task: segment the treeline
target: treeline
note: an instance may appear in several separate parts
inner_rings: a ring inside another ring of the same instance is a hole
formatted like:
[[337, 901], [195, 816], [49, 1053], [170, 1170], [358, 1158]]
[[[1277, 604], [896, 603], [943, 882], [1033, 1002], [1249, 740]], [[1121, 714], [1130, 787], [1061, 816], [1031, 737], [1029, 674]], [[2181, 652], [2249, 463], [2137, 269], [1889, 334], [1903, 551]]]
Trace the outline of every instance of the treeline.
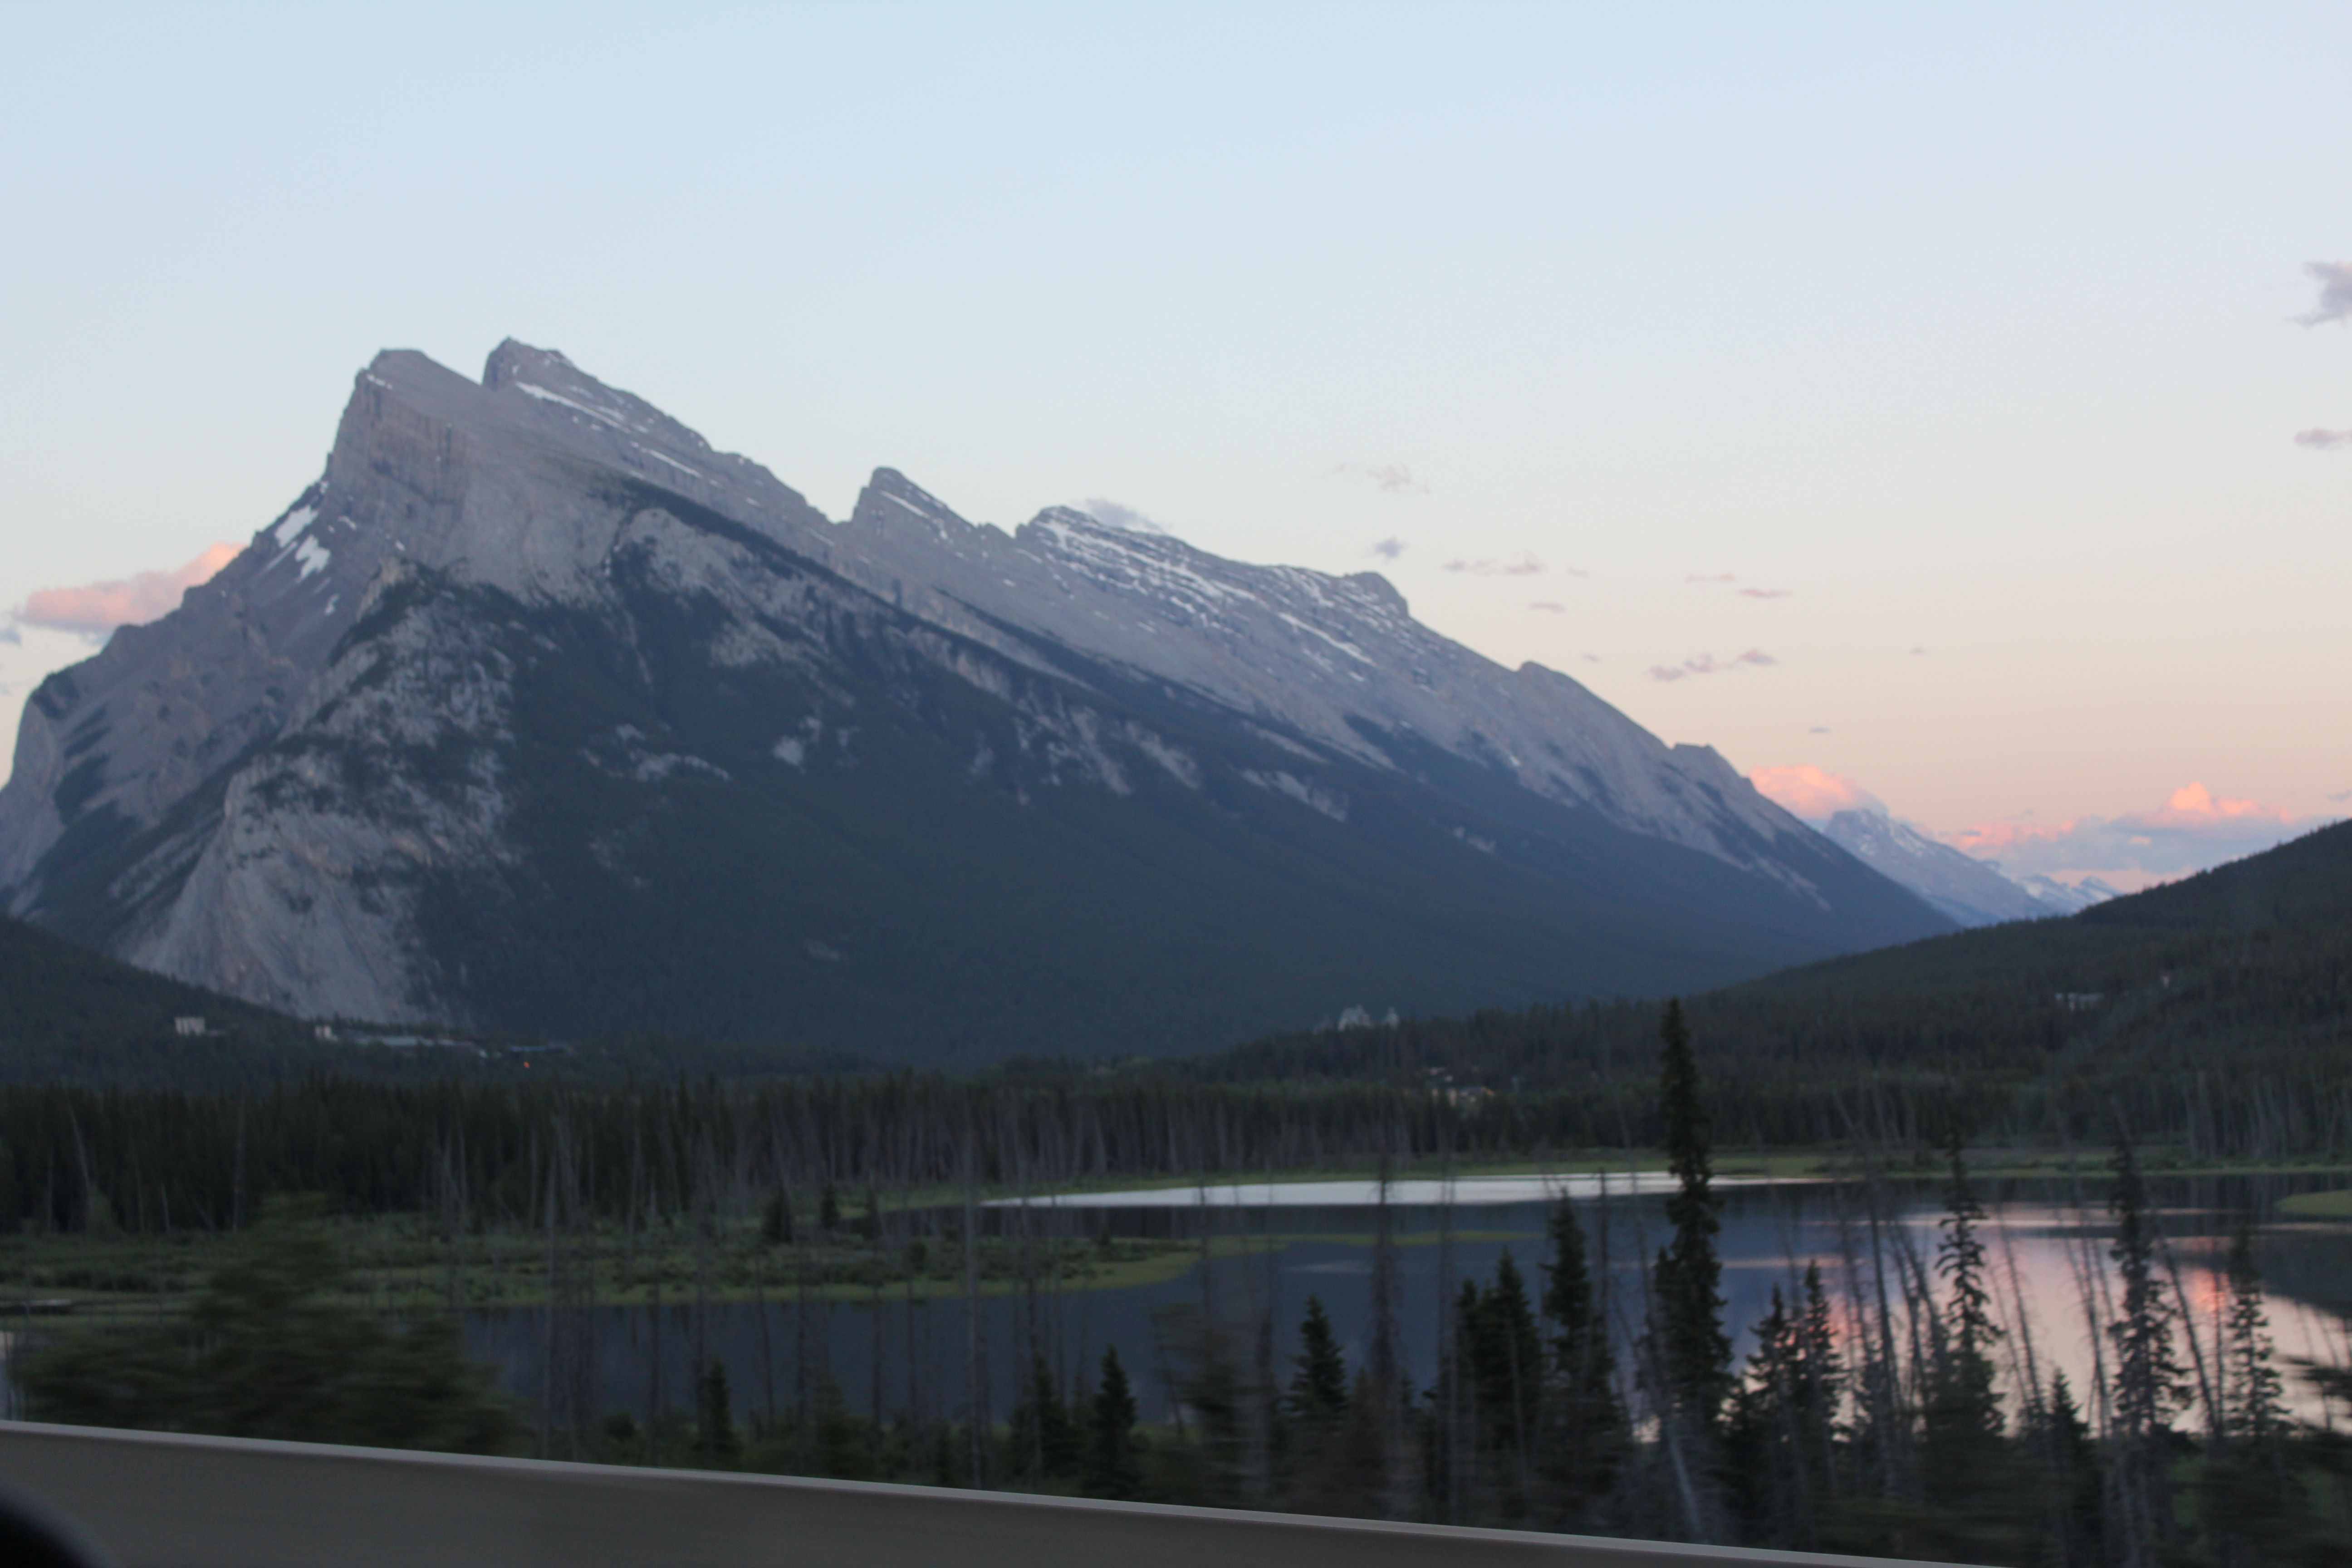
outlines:
[[[559, 1141], [576, 1163], [585, 1204], [609, 1216], [651, 1202], [675, 1207], [712, 1172], [740, 1194], [837, 1184], [889, 1190], [966, 1183], [1004, 1189], [1086, 1181], [1369, 1166], [1370, 1161], [1485, 1160], [1659, 1147], [1664, 1132], [1653, 1080], [1632, 1051], [1601, 1052], [1575, 1081], [1483, 1092], [1497, 1041], [1540, 1037], [1524, 1014], [1507, 1025], [1473, 1019], [1458, 1038], [1475, 1043], [1454, 1068], [1428, 1067], [1427, 1037], [1410, 1029], [1350, 1031], [1381, 1037], [1349, 1042], [1365, 1079], [1225, 1083], [1160, 1069], [1105, 1072], [1059, 1067], [968, 1079], [910, 1072], [628, 1086], [504, 1081], [387, 1082], [321, 1077], [244, 1094], [0, 1084], [0, 1222], [43, 1230], [235, 1228], [268, 1194], [318, 1194], [341, 1213], [431, 1209], [454, 1184], [493, 1210], [523, 1213]], [[2352, 1050], [2250, 1051], [2235, 1060], [2078, 1062], [2038, 1068], [1990, 1060], [1876, 1068], [1715, 1050], [1706, 1053], [1720, 1145], [1749, 1149], [1867, 1144], [1919, 1160], [1957, 1133], [1979, 1145], [2098, 1142], [2116, 1124], [2201, 1159], [2338, 1156], [2352, 1152]]]
[[[1045, 1314], [1059, 1306], [1024, 1235], [1002, 1240], [1025, 1259], [1012, 1352], [1026, 1372], [1007, 1420], [997, 1420], [977, 1336], [958, 1380], [914, 1386], [896, 1409], [837, 1386], [824, 1340], [789, 1352], [799, 1365], [781, 1400], [772, 1366], [751, 1419], [697, 1328], [688, 1387], [654, 1395], [649, 1420], [594, 1405], [595, 1256], [585, 1122], [542, 1124], [522, 1155], [536, 1177], [510, 1217], [542, 1232], [550, 1268], [545, 1390], [533, 1433], [453, 1355], [445, 1319], [383, 1325], [334, 1291], [337, 1250], [276, 1213], [182, 1320], [60, 1342], [24, 1361], [20, 1381], [32, 1418], [342, 1440], [531, 1449], [555, 1457], [785, 1472], [2056, 1568], [2334, 1563], [2352, 1549], [2352, 1441], [2294, 1416], [2249, 1237], [2230, 1248], [2216, 1334], [2200, 1284], [2174, 1265], [2128, 1135], [2114, 1144], [2110, 1239], [2076, 1242], [2082, 1311], [2098, 1332], [2091, 1373], [2073, 1385], [2032, 1327], [2058, 1317], [1997, 1266], [1961, 1146], [1948, 1144], [1943, 1223], [1927, 1236], [1905, 1223], [1902, 1195], [1867, 1174], [1846, 1185], [1838, 1256], [1791, 1273], [1736, 1363], [1723, 1297], [1713, 1120], [1733, 1099], [1702, 1079], [1684, 1019], [1669, 1007], [1649, 1095], [1673, 1178], [1665, 1244], [1632, 1281], [1610, 1265], [1605, 1207], [1555, 1206], [1541, 1256], [1455, 1279], [1440, 1236], [1436, 1373], [1424, 1382], [1402, 1350], [1404, 1274], [1390, 1206], [1374, 1211], [1366, 1331], [1352, 1363], [1317, 1300], [1293, 1331], [1272, 1321], [1272, 1292], [1230, 1291], [1159, 1313], [1149, 1344], [1109, 1345], [1075, 1379]], [[685, 1159], [667, 1204], [636, 1163], [643, 1218], [697, 1237], [697, 1303], [706, 1296], [721, 1224], [742, 1195], [708, 1136], [697, 1141], [693, 1091], [657, 1096]], [[826, 1187], [817, 1223], [888, 1249], [954, 1248], [972, 1309], [979, 1249], [973, 1223], [866, 1204], [854, 1219]], [[779, 1193], [759, 1222], [770, 1250], [806, 1248]], [[2352, 1401], [2352, 1373], [2318, 1367], [2310, 1375], [2325, 1400]], [[1144, 1423], [1142, 1390], [1164, 1393], [1170, 1420]]]
[[[2311, 1084], [2293, 1075], [2303, 1065], [2339, 1077], [2352, 1059], [2352, 824], [2320, 830], [2273, 851], [2064, 919], [2003, 924], [1798, 968], [1690, 999], [1687, 1011], [1715, 1070], [1768, 1085], [1781, 1073], [1849, 1081], [1857, 1071], [1991, 1079], [2021, 1092], [2020, 1124], [2105, 1109], [2136, 1075], [2164, 1081], [2174, 1099], [2204, 1093], [2195, 1076], [2253, 1073], [2301, 1095]], [[1194, 1058], [1174, 1069], [1213, 1082], [1297, 1082], [1443, 1069], [1463, 1081], [1543, 1089], [1610, 1079], [1645, 1052], [1657, 1023], [1655, 1004], [1628, 1003], [1481, 1012], [1473, 1017], [1281, 1037]], [[2270, 1111], [2250, 1110], [2252, 1131], [2263, 1136]]]

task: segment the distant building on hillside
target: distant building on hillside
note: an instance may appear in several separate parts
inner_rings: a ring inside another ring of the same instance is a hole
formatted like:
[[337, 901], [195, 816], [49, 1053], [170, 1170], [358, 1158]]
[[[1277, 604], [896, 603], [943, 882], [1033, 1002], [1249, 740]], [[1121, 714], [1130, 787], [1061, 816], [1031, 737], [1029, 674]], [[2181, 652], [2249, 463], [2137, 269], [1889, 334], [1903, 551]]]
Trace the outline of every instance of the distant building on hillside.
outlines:
[[180, 1016], [173, 1018], [173, 1034], [178, 1037], [202, 1037], [207, 1033], [205, 1019], [201, 1016]]

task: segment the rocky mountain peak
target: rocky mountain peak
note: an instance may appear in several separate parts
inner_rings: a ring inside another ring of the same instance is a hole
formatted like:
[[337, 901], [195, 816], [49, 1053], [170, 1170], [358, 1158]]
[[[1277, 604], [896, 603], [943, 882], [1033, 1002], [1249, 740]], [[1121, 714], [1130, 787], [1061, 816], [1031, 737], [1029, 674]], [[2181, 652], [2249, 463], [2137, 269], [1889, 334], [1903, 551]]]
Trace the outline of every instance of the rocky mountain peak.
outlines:
[[[1632, 991], [1937, 929], [1928, 909], [1769, 804], [1706, 748], [1669, 748], [1564, 674], [1504, 668], [1420, 624], [1385, 577], [1228, 560], [1172, 536], [1049, 507], [1013, 531], [971, 521], [896, 469], [878, 468], [838, 527], [770, 474], [551, 351], [508, 340], [473, 381], [411, 351], [381, 353], [357, 376], [324, 474], [180, 610], [47, 682], [29, 703], [0, 811], [0, 900], [125, 957], [297, 1011], [789, 1032], [818, 997], [845, 1038], [887, 1016], [909, 1042], [937, 1033], [922, 975], [981, 976], [967, 1002], [1014, 1036], [1041, 997], [1100, 994], [1125, 1016], [1163, 975], [1142, 929], [1197, 955], [1158, 1037], [1271, 1026], [1364, 964], [1434, 977], [1394, 998], [1433, 1007], [1551, 994]], [[1242, 973], [1261, 1002], [1200, 1001]], [[1018, 911], [1021, 931], [970, 918], [982, 905]], [[1325, 956], [1297, 959], [1297, 932], [1326, 932]], [[1041, 979], [1034, 954], [1091, 952]]]

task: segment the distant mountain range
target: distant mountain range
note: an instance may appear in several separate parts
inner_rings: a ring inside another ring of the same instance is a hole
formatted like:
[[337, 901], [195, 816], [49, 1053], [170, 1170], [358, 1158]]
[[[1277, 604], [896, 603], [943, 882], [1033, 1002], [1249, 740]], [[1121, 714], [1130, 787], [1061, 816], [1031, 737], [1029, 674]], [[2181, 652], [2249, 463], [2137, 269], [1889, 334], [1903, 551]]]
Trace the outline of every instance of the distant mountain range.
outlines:
[[1838, 812], [1820, 826], [1824, 835], [1866, 864], [1910, 889], [1965, 928], [2074, 913], [2117, 896], [2117, 890], [2095, 877], [2070, 886], [2041, 874], [2014, 879], [1993, 863], [1976, 858], [1935, 839], [1919, 827], [1876, 810], [1849, 809]]
[[1432, 1014], [1547, 999], [1663, 994], [1949, 930], [1954, 921], [1765, 800], [1709, 749], [1664, 744], [1563, 674], [1500, 667], [1422, 626], [1384, 578], [1244, 564], [1055, 508], [1012, 532], [970, 522], [893, 470], [877, 472], [846, 522], [832, 523], [774, 477], [549, 353], [505, 342], [476, 383], [409, 352], [381, 354], [358, 378], [322, 478], [177, 611], [47, 680], [28, 700], [0, 812], [0, 896], [9, 910], [138, 964], [291, 1013], [586, 1034], [635, 1028], [847, 1047], [894, 1058], [976, 1062], [1011, 1051], [1154, 1052], [1213, 1045], [1368, 1006]]

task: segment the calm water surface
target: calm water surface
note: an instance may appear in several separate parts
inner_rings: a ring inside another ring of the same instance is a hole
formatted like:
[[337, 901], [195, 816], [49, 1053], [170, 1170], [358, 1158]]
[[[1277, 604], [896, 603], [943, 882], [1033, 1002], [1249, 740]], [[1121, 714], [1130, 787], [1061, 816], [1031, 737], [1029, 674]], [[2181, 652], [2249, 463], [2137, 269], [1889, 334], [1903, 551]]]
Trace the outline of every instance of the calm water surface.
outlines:
[[[1072, 1237], [1250, 1238], [1253, 1247], [1194, 1262], [1168, 1282], [1137, 1288], [1054, 1290], [985, 1298], [979, 1303], [980, 1394], [999, 1417], [1019, 1394], [1017, 1370], [1041, 1351], [1064, 1380], [1091, 1376], [1105, 1343], [1117, 1343], [1150, 1419], [1165, 1419], [1169, 1399], [1154, 1315], [1176, 1305], [1204, 1310], [1234, 1326], [1247, 1356], [1269, 1307], [1282, 1376], [1309, 1295], [1325, 1303], [1354, 1365], [1367, 1343], [1377, 1187], [1370, 1182], [1313, 1182], [1097, 1194], [989, 1205], [981, 1219], [987, 1235]], [[656, 1405], [688, 1408], [697, 1353], [726, 1361], [740, 1416], [788, 1409], [828, 1376], [856, 1411], [961, 1416], [976, 1390], [968, 1371], [971, 1328], [960, 1298], [908, 1304], [886, 1293], [879, 1308], [842, 1302], [744, 1304], [596, 1310], [567, 1321], [600, 1407], [647, 1416]], [[1666, 1239], [1662, 1178], [1467, 1179], [1454, 1184], [1402, 1181], [1391, 1187], [1390, 1222], [1398, 1239], [1403, 1348], [1422, 1384], [1434, 1377], [1440, 1307], [1465, 1278], [1490, 1279], [1507, 1248], [1539, 1299], [1547, 1211], [1565, 1189], [1606, 1278], [1621, 1342], [1640, 1318], [1644, 1267]], [[1744, 1359], [1775, 1286], [1793, 1297], [1806, 1265], [1817, 1262], [1849, 1319], [1854, 1300], [1874, 1302], [1883, 1258], [1887, 1292], [1899, 1304], [1902, 1254], [1931, 1269], [1944, 1203], [1939, 1182], [1901, 1183], [1884, 1189], [1875, 1226], [1867, 1192], [1849, 1183], [1726, 1182], [1721, 1251], [1727, 1313]], [[2231, 1235], [2251, 1226], [2270, 1297], [2272, 1332], [2282, 1358], [2347, 1361], [2341, 1310], [2352, 1307], [2352, 1224], [2292, 1221], [2275, 1211], [2280, 1197], [2342, 1184], [2338, 1179], [2276, 1176], [2151, 1180], [2157, 1216], [2195, 1318], [2182, 1330], [2213, 1344], [2224, 1300], [2218, 1274]], [[2113, 1289], [2104, 1184], [2035, 1179], [1979, 1184], [1991, 1216], [1985, 1228], [2013, 1373], [2030, 1347], [2040, 1379], [2061, 1368], [2079, 1390], [2093, 1378], [2094, 1335], [2083, 1301]], [[474, 1352], [493, 1362], [514, 1394], [538, 1405], [551, 1336], [546, 1310], [476, 1314], [467, 1327]]]

